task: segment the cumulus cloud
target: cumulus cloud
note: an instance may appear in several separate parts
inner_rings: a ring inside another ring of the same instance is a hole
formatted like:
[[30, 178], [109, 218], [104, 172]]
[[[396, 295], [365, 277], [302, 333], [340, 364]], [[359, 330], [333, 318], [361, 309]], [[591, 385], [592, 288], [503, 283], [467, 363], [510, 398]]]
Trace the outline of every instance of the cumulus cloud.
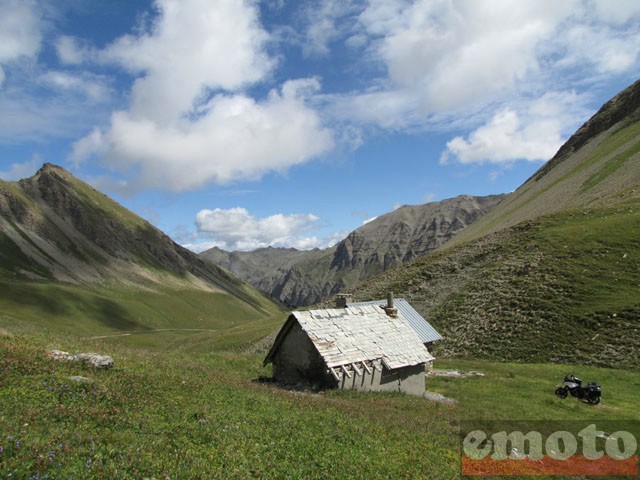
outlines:
[[[492, 0], [480, 3], [472, 1], [451, 2], [419, 0], [415, 2], [372, 0], [360, 17], [360, 24], [372, 39], [373, 54], [383, 62], [387, 70], [387, 81], [379, 88], [363, 93], [363, 99], [354, 96], [351, 108], [364, 120], [370, 115], [373, 123], [384, 119], [385, 127], [394, 126], [401, 127], [427, 121], [432, 114], [482, 105], [494, 98], [497, 93], [503, 95], [516, 84], [536, 74], [539, 68], [538, 48], [541, 42], [550, 38], [560, 24], [574, 12], [575, 2], [521, 1], [515, 3], [499, 0]], [[373, 105], [371, 109], [366, 109], [366, 104]]]
[[321, 242], [314, 236], [308, 236], [304, 234], [316, 227], [319, 217], [313, 214], [277, 214], [262, 218], [257, 218], [249, 213], [245, 208], [237, 207], [228, 209], [201, 210], [196, 216], [196, 223], [198, 235], [201, 239], [208, 239], [203, 243], [232, 251], [237, 250], [246, 251], [268, 246], [281, 247], [292, 247], [300, 249], [309, 249], [317, 247]]
[[157, 188], [179, 191], [200, 187], [210, 182], [226, 183], [235, 180], [255, 179], [269, 171], [286, 169], [327, 151], [333, 144], [331, 132], [323, 127], [318, 114], [304, 104], [304, 88], [316, 82], [291, 81], [286, 83], [280, 91], [273, 91], [264, 102], [258, 102], [242, 94], [214, 96], [202, 109], [201, 116], [194, 120], [183, 120], [170, 126], [164, 126], [151, 119], [137, 117], [130, 112], [120, 111], [112, 114], [111, 127], [106, 133], [97, 130], [75, 143], [72, 158], [79, 161], [93, 154], [100, 154], [108, 164], [123, 171], [135, 167], [139, 168], [139, 178], [132, 188]]
[[[637, 68], [640, 55], [640, 3], [619, 0], [613, 3], [602, 0], [570, 0], [563, 2], [528, 0], [513, 2], [502, 0], [473, 1], [393, 0], [370, 0], [358, 19], [362, 32], [368, 39], [369, 57], [377, 59], [386, 69], [386, 74], [365, 90], [336, 96], [332, 100], [332, 113], [339, 119], [396, 131], [423, 129], [473, 129], [467, 136], [457, 136], [449, 141], [440, 162], [483, 163], [487, 162], [501, 164], [519, 159], [544, 160], [552, 156], [569, 133], [585, 119], [590, 97], [576, 97], [571, 90], [578, 75], [582, 85], [597, 85], [601, 78], [628, 74]], [[540, 111], [554, 95], [561, 102], [555, 107]], [[544, 93], [551, 82], [556, 87], [556, 93]]]
[[263, 99], [257, 100], [243, 92], [244, 88], [264, 79], [275, 63], [266, 53], [265, 46], [268, 36], [258, 22], [256, 6], [252, 2], [193, 0], [158, 0], [159, 15], [148, 32], [119, 38], [98, 55], [104, 61], [116, 62], [138, 76], [133, 85], [129, 110], [113, 112], [108, 130], [96, 129], [74, 144], [72, 159], [78, 163], [92, 155], [99, 155], [107, 165], [122, 171], [138, 171], [140, 176], [130, 184], [130, 189], [157, 188], [181, 191], [200, 187], [211, 182], [223, 183], [238, 180], [256, 179], [270, 171], [281, 171], [322, 154], [332, 148], [334, 142], [332, 132], [323, 126], [320, 116], [305, 100], [321, 88], [318, 80], [311, 78], [286, 81], [279, 89], [274, 89]]
[[133, 85], [131, 111], [133, 115], [153, 119], [160, 123], [170, 123], [189, 112], [208, 91], [220, 89], [233, 91], [259, 81], [272, 69], [274, 62], [266, 53], [265, 46], [268, 36], [259, 23], [256, 6], [246, 1], [227, 0], [214, 2], [207, 0], [157, 0], [156, 4], [160, 13], [149, 31], [139, 35], [126, 35], [118, 39], [100, 54], [104, 60], [111, 60], [129, 69], [133, 74], [140, 75]]
[[463, 164], [482, 163], [509, 163], [515, 160], [544, 161], [552, 157], [561, 145], [566, 132], [574, 129], [572, 119], [582, 117], [584, 112], [576, 112], [576, 106], [583, 103], [576, 94], [549, 93], [534, 102], [526, 103], [520, 111], [506, 107], [494, 114], [487, 122], [470, 133], [467, 138], [457, 136], [448, 142], [446, 150], [441, 157], [441, 163], [456, 161]]
[[618, 74], [631, 71], [637, 66], [640, 47], [640, 3], [620, 0], [615, 4], [602, 0], [569, 0], [562, 2], [534, 0], [440, 1], [370, 0], [359, 17], [360, 33], [368, 38], [369, 58], [376, 58], [386, 69], [386, 75], [362, 91], [336, 96], [333, 107], [335, 116], [394, 130], [444, 126], [463, 115], [468, 117], [496, 107], [503, 99], [520, 100], [524, 95], [534, 100], [544, 86], [553, 80], [558, 90], [571, 89], [568, 82], [578, 70], [583, 82], [596, 82], [601, 74]]
[[27, 0], [0, 0], [0, 87], [6, 78], [6, 70], [2, 67], [18, 59], [35, 57], [40, 49], [42, 39], [41, 24], [41, 18], [35, 1]]

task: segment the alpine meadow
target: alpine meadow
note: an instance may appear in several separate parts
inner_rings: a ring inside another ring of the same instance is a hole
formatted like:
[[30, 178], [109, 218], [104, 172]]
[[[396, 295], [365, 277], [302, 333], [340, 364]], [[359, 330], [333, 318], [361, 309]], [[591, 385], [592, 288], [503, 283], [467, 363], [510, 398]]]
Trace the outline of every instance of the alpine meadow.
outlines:
[[[376, 0], [242, 1], [166, 0], [74, 2], [0, 0], [0, 479], [436, 479], [471, 478], [465, 464], [500, 466], [490, 478], [512, 478], [512, 465], [540, 465], [571, 449], [566, 436], [546, 443], [542, 461], [534, 455], [529, 428], [569, 435], [595, 424], [593, 447], [606, 450], [605, 460], [638, 460], [638, 452], [621, 448], [626, 438], [640, 438], [640, 84], [640, 7], [631, 1]], [[592, 478], [598, 471], [571, 471], [572, 462], [592, 460], [585, 447], [554, 464], [569, 466], [541, 478]], [[468, 455], [469, 425], [501, 428], [507, 441], [470, 439], [483, 458]]]

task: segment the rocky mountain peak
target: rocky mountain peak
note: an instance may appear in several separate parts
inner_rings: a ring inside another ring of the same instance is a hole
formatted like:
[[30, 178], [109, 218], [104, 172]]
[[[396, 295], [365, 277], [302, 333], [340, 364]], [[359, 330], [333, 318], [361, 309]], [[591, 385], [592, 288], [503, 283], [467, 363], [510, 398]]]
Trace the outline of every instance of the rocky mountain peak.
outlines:
[[563, 144], [553, 158], [540, 168], [532, 177], [535, 181], [539, 180], [567, 157], [578, 150], [590, 140], [614, 126], [623, 123], [631, 123], [640, 119], [640, 80], [637, 81], [625, 89], [608, 101], [586, 122]]

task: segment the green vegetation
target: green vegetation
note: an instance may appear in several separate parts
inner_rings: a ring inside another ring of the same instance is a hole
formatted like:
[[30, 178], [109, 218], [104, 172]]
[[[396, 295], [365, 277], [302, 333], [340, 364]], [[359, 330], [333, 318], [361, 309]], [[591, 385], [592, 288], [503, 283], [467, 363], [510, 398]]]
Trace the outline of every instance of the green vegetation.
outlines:
[[[35, 329], [50, 329], [88, 337], [99, 336], [117, 337], [126, 334], [122, 339], [132, 346], [141, 345], [148, 348], [163, 349], [171, 348], [177, 343], [188, 349], [207, 349], [213, 346], [236, 346], [262, 337], [282, 323], [282, 313], [275, 305], [265, 298], [254, 293], [254, 307], [228, 293], [158, 287], [154, 289], [119, 285], [105, 286], [97, 288], [54, 282], [41, 282], [0, 280], [0, 326], [28, 325]], [[210, 342], [203, 341], [203, 331], [210, 333]]]
[[34, 274], [39, 275], [45, 278], [50, 278], [51, 274], [43, 266], [36, 264], [34, 266], [30, 260], [14, 242], [4, 233], [0, 231], [0, 279], [5, 278], [13, 278], [16, 272], [29, 269]]
[[371, 280], [355, 290], [356, 298], [377, 298], [389, 291], [401, 292], [445, 335], [445, 341], [437, 345], [436, 352], [440, 355], [535, 362], [561, 361], [566, 362], [578, 361], [595, 365], [640, 368], [640, 361], [636, 353], [640, 347], [640, 306], [638, 273], [640, 266], [640, 201], [629, 201], [614, 207], [572, 211], [542, 217], [535, 221], [525, 222], [496, 234], [423, 257], [408, 265]]
[[[586, 191], [593, 188], [605, 180], [625, 164], [633, 155], [637, 155], [640, 151], [640, 137], [636, 137], [636, 141], [633, 145], [619, 153], [605, 163], [605, 165], [598, 171], [586, 180], [581, 189], [581, 191]], [[636, 130], [640, 130], [640, 124], [635, 124]]]
[[[30, 478], [193, 478], [418, 478], [449, 479], [459, 475], [458, 422], [463, 418], [589, 420], [640, 419], [640, 402], [637, 398], [640, 373], [561, 365], [498, 364], [486, 362], [449, 361], [437, 366], [481, 370], [487, 376], [461, 379], [437, 378], [428, 380], [429, 389], [460, 401], [452, 405], [402, 395], [330, 391], [318, 394], [285, 390], [257, 380], [271, 373], [261, 367], [261, 357], [239, 353], [223, 352], [192, 355], [178, 352], [152, 353], [98, 340], [88, 341], [49, 332], [38, 333], [18, 331], [13, 338], [3, 338], [0, 347], [0, 478]], [[603, 381], [604, 403], [594, 407], [570, 398], [562, 401], [553, 395], [554, 385], [570, 370], [582, 374], [585, 379]], [[51, 347], [74, 352], [92, 350], [112, 355], [117, 365], [109, 371], [98, 371], [75, 364], [52, 362], [45, 353]], [[74, 383], [72, 376], [88, 377], [90, 383]]]

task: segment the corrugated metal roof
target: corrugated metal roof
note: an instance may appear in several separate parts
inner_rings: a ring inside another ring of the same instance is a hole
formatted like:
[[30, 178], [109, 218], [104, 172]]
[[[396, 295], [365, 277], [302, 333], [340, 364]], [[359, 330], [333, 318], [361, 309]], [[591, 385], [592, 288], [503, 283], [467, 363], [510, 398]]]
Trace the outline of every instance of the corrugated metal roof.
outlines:
[[[431, 325], [404, 299], [400, 298], [394, 300], [394, 307], [398, 309], [398, 316], [407, 322], [417, 333], [423, 343], [438, 341], [443, 339], [442, 335]], [[373, 301], [349, 303], [347, 308], [363, 306], [378, 306], [387, 304], [387, 299]]]
[[291, 312], [318, 350], [329, 368], [366, 361], [382, 360], [386, 367], [391, 369], [423, 363], [434, 360], [414, 330], [404, 320], [391, 318], [379, 307], [372, 305], [355, 306], [350, 304], [347, 308], [300, 311]]

